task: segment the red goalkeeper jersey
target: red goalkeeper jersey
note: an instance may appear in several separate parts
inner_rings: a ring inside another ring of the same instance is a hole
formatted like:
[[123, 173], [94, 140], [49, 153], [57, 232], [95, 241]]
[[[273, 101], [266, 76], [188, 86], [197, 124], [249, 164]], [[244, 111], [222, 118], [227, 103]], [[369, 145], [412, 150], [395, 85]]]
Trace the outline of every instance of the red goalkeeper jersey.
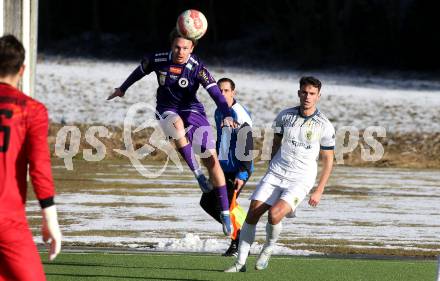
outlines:
[[48, 129], [48, 115], [47, 110], [43, 104], [27, 96], [15, 88], [7, 84], [0, 83], [0, 219], [7, 217], [19, 220], [25, 220], [25, 205], [27, 190], [27, 175], [28, 167], [36, 197], [39, 201], [42, 208], [48, 207], [54, 204], [53, 200], [54, 194], [54, 185], [51, 170], [50, 155], [47, 141]]

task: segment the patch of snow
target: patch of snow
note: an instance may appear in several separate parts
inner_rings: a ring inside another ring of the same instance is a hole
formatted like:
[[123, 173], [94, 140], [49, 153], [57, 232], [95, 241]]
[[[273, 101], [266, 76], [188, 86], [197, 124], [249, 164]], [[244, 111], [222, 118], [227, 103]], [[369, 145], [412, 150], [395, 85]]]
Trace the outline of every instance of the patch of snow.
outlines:
[[[137, 62], [117, 62], [85, 60], [45, 60], [37, 63], [36, 98], [43, 102], [48, 108], [51, 121], [59, 124], [62, 120], [68, 123], [96, 123], [112, 125], [122, 125], [126, 113], [130, 106], [138, 102], [144, 102], [155, 108], [157, 82], [154, 74], [148, 75], [133, 85], [127, 92], [124, 98], [117, 98], [110, 101], [105, 100], [115, 87], [119, 86], [137, 65]], [[377, 79], [368, 79], [368, 83], [362, 83], [360, 77], [339, 77], [317, 72], [310, 72], [323, 80], [322, 96], [319, 107], [330, 119], [337, 129], [343, 126], [355, 126], [360, 130], [373, 126], [383, 126], [390, 132], [440, 132], [440, 92], [438, 83], [427, 89], [423, 85], [429, 82]], [[291, 73], [279, 72], [252, 71], [248, 69], [232, 68], [214, 68], [210, 69], [217, 79], [224, 76], [231, 77], [237, 84], [237, 99], [252, 112], [254, 127], [262, 128], [271, 124], [281, 109], [298, 105], [297, 91], [299, 78], [303, 73], [292, 71]], [[199, 89], [198, 97], [205, 106], [207, 114], [212, 124], [215, 105], [205, 90]], [[151, 113], [140, 113], [136, 116], [141, 120], [152, 120]], [[420, 84], [421, 91], [414, 89]]]

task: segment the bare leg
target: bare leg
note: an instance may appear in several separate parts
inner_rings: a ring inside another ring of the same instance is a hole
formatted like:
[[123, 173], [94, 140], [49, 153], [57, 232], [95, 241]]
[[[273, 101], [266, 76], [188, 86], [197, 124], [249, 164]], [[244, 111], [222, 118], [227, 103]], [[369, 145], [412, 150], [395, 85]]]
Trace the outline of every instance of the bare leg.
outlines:
[[288, 213], [292, 211], [290, 204], [289, 204], [285, 201], [281, 199], [280, 199], [271, 207], [270, 207], [269, 211], [268, 222], [273, 225], [275, 225], [281, 222], [281, 221]]
[[164, 132], [167, 136], [171, 136], [174, 140], [176, 147], [190, 169], [194, 174], [202, 191], [205, 193], [212, 191], [195, 157], [195, 154], [191, 143], [190, 143], [185, 135], [184, 123], [182, 119], [178, 114], [171, 112], [161, 121], [161, 126]]
[[215, 150], [211, 149], [209, 151], [211, 155], [211, 156], [206, 158], [202, 158], [202, 162], [205, 167], [207, 168], [209, 175], [210, 178], [212, 182], [215, 187], [224, 186], [226, 183], [224, 174], [222, 170], [216, 153]]
[[185, 135], [185, 126], [184, 126], [182, 118], [180, 118], [180, 116], [176, 114], [176, 115], [173, 116], [173, 123], [175, 131], [170, 133], [169, 135], [176, 136], [177, 136], [177, 139], [174, 139], [174, 143], [175, 143], [177, 148], [181, 148], [189, 144], [189, 142]]
[[256, 225], [261, 217], [265, 212], [271, 208], [271, 206], [261, 201], [256, 200], [252, 200], [246, 217], [246, 223], [253, 225]]

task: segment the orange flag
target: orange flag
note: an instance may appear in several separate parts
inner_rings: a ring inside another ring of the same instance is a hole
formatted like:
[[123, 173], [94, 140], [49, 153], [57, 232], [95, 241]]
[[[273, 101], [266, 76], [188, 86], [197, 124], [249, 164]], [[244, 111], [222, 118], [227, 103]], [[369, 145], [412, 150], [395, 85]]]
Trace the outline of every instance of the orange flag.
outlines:
[[237, 190], [235, 190], [231, 201], [230, 208], [230, 212], [231, 222], [233, 227], [233, 231], [231, 237], [234, 241], [237, 237], [237, 231], [242, 228], [241, 227], [243, 224], [246, 217], [246, 212], [239, 205], [236, 199], [237, 197]]

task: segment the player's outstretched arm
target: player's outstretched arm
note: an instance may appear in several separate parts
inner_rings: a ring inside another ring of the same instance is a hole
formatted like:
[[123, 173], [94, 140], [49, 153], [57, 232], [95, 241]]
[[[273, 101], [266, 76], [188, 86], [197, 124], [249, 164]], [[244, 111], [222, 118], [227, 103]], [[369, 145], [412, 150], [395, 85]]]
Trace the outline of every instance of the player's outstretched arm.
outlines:
[[43, 218], [42, 225], [42, 233], [43, 241], [47, 244], [49, 244], [49, 260], [54, 260], [61, 250], [61, 241], [62, 237], [58, 221], [56, 206], [52, 204], [52, 206], [42, 209], [42, 214]]
[[132, 72], [120, 87], [116, 88], [114, 92], [106, 99], [110, 100], [116, 97], [122, 97], [124, 96], [127, 89], [136, 82], [148, 74], [143, 70], [143, 65], [141, 64]]
[[321, 198], [328, 180], [332, 171], [334, 154], [334, 150], [321, 150], [320, 153], [321, 155], [321, 159], [323, 166], [321, 173], [319, 182], [317, 187], [310, 197], [309, 201], [309, 205], [315, 207], [319, 204]]
[[124, 92], [121, 91], [120, 88], [115, 88], [114, 92], [106, 99], [109, 100], [110, 100], [116, 97], [122, 97], [124, 96]]

